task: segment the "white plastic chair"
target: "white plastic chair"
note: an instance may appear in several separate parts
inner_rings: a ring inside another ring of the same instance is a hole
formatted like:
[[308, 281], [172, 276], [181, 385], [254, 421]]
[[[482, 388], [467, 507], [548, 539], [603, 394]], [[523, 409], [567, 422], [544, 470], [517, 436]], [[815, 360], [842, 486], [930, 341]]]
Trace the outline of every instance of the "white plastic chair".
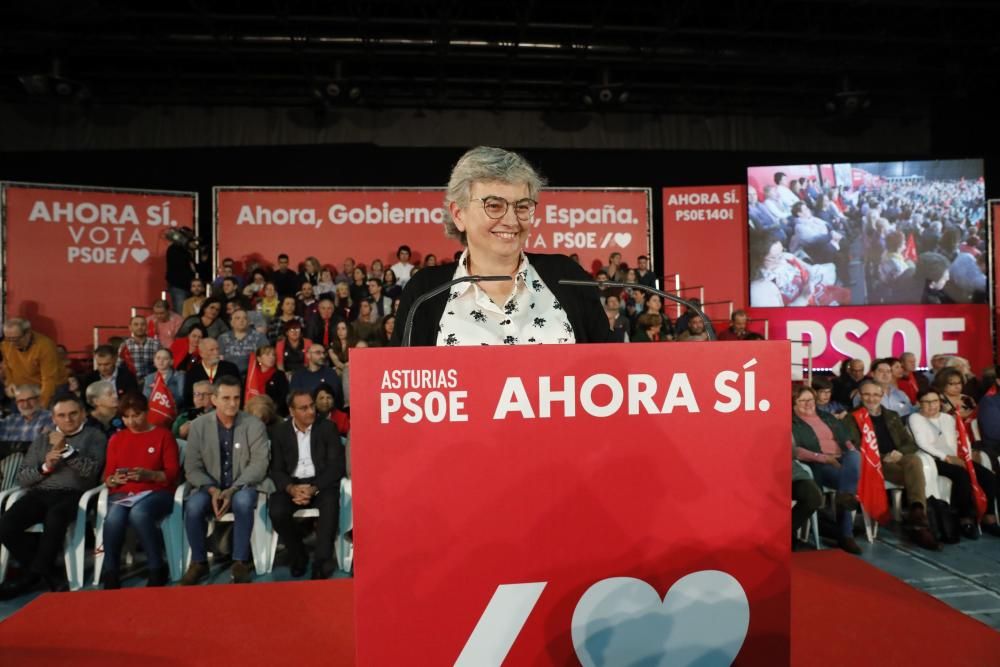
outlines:
[[[807, 539], [811, 531], [813, 538], [817, 550], [822, 549], [819, 533], [819, 526], [818, 511], [813, 513], [805, 526], [800, 531], [800, 539]], [[793, 465], [797, 465], [808, 473], [811, 479], [815, 479], [810, 467], [799, 461], [793, 461]], [[347, 480], [348, 484], [348, 501], [350, 497], [350, 480]], [[794, 499], [791, 506], [796, 505]], [[825, 487], [821, 492], [826, 493]]]
[[[350, 572], [353, 565], [353, 540], [346, 536], [353, 528], [353, 516], [351, 504], [351, 479], [342, 477], [340, 485], [340, 510], [338, 528], [338, 533], [335, 538], [334, 548], [338, 566], [342, 571]], [[270, 546], [267, 556], [267, 567], [266, 572], [272, 572], [279, 538], [277, 531], [272, 528]], [[318, 517], [320, 513], [317, 508], [304, 508], [293, 512], [293, 518], [301, 519]]]
[[[173, 508], [170, 514], [161, 521], [159, 526], [163, 536], [166, 560], [169, 569], [171, 581], [178, 581], [183, 574], [185, 538], [183, 516], [183, 496], [178, 497], [180, 489], [175, 491]], [[106, 486], [98, 498], [94, 531], [95, 536], [94, 559], [94, 573], [93, 582], [95, 586], [99, 585], [102, 572], [104, 555], [103, 534], [103, 525], [107, 515], [109, 491]], [[180, 468], [183, 472], [184, 452], [187, 440], [177, 439], [179, 454]]]
[[[83, 585], [83, 577], [85, 553], [85, 539], [86, 515], [89, 503], [100, 491], [103, 486], [90, 489], [84, 493], [78, 503], [77, 518], [71, 522], [67, 528], [64, 549], [64, 557], [67, 582], [70, 590], [79, 590]], [[9, 489], [0, 495], [0, 506], [4, 512], [9, 509], [23, 496], [28, 492], [25, 488]], [[0, 544], [0, 584], [5, 580], [10, 557], [9, 551]], [[26, 529], [26, 532], [42, 532], [44, 524], [38, 523]]]
[[[254, 512], [254, 520], [251, 535], [251, 551], [255, 570], [258, 574], [267, 572], [268, 560], [268, 554], [272, 531], [267, 509], [267, 494], [263, 492], [258, 492], [258, 499]], [[231, 523], [235, 521], [235, 514], [230, 512], [217, 519], [209, 516], [207, 536], [212, 535], [216, 523]], [[185, 570], [190, 565], [191, 557], [191, 551], [182, 525], [182, 532], [184, 536], [182, 549], [184, 553], [183, 564]], [[190, 486], [186, 483], [180, 485], [175, 493], [175, 511], [178, 497], [182, 503], [189, 490]]]

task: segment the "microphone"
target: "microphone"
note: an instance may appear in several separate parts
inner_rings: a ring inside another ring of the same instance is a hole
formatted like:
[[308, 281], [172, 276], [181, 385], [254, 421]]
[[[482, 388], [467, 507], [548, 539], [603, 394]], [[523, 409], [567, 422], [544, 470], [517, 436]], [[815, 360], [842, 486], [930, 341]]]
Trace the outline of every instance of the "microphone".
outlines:
[[416, 298], [410, 307], [406, 317], [402, 338], [402, 347], [407, 347], [411, 346], [412, 327], [415, 313], [420, 306], [428, 300], [449, 289], [457, 284], [469, 282], [479, 283], [480, 282], [509, 281], [513, 279], [509, 276], [490, 276], [470, 275], [451, 280], [423, 294]]
[[717, 335], [711, 322], [700, 307], [690, 301], [677, 296], [642, 284], [614, 282], [609, 281], [603, 282], [587, 280], [573, 280], [563, 279], [558, 281], [560, 285], [600, 287], [614, 287], [626, 289], [638, 289], [645, 292], [658, 295], [664, 299], [683, 305], [693, 311], [703, 319], [708, 337], [711, 342], [717, 340]]

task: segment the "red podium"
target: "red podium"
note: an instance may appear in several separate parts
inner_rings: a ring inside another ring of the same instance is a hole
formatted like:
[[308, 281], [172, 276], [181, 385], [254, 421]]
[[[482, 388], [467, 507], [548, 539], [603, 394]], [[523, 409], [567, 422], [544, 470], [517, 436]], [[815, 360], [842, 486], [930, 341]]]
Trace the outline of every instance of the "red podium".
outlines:
[[381, 349], [357, 349], [351, 359], [353, 492], [356, 557], [356, 635], [359, 665], [546, 665], [699, 664], [780, 665], [789, 663], [790, 401], [787, 341], [626, 345]]

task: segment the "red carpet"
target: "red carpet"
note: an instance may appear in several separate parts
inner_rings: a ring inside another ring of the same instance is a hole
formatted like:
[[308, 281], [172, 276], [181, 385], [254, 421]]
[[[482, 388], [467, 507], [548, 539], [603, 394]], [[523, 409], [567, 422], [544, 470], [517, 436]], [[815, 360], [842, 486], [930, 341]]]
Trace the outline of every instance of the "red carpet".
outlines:
[[[0, 664], [14, 666], [134, 664], [146, 666], [173, 665], [256, 665], [279, 664], [340, 666], [353, 664], [353, 587], [350, 579], [316, 583], [307, 582], [88, 592], [42, 596], [0, 624]], [[931, 665], [935, 667], [1000, 665], [1000, 634], [854, 557], [832, 550], [794, 555], [792, 559], [792, 665], [913, 666]]]

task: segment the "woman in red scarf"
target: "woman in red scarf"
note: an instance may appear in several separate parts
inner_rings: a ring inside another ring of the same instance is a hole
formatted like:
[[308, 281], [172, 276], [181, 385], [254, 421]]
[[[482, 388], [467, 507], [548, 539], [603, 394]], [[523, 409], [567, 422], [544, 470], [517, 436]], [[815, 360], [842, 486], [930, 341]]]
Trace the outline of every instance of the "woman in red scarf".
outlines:
[[174, 362], [174, 369], [185, 373], [200, 362], [199, 344], [203, 337], [207, 337], [207, 332], [203, 326], [196, 325], [189, 331], [187, 336], [175, 338], [170, 348]]
[[254, 355], [251, 359], [252, 365], [248, 371], [245, 396], [248, 399], [254, 395], [266, 395], [273, 400], [279, 413], [282, 417], [287, 416], [287, 408], [286, 399], [289, 389], [287, 376], [276, 367], [276, 354], [275, 347], [268, 344], [258, 347]]

